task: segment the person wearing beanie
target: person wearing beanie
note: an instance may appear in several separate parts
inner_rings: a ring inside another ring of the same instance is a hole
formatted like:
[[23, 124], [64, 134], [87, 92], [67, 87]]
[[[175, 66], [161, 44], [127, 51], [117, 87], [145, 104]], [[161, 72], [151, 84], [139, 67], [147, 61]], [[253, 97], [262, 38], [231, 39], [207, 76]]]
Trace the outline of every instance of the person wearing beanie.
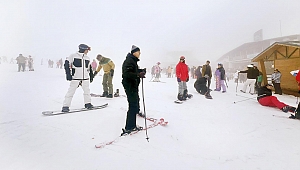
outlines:
[[179, 62], [176, 66], [176, 74], [178, 85], [178, 92], [177, 99], [181, 101], [186, 100], [187, 96], [188, 98], [187, 90], [187, 86], [186, 84], [189, 80], [188, 67], [185, 63], [185, 57], [183, 56], [181, 56]]
[[69, 112], [69, 108], [71, 104], [72, 99], [75, 92], [78, 87], [81, 86], [84, 92], [83, 94], [84, 98], [85, 108], [90, 109], [94, 108], [91, 102], [90, 90], [89, 86], [93, 79], [93, 74], [90, 62], [90, 58], [87, 55], [91, 48], [88, 46], [84, 44], [80, 44], [79, 47], [79, 51], [76, 53], [70, 55], [65, 61], [64, 67], [66, 74], [66, 80], [71, 81], [70, 84], [67, 94], [65, 95], [65, 99], [63, 103], [62, 112]]
[[129, 108], [128, 108], [126, 120], [126, 124], [124, 129], [122, 129], [123, 133], [120, 135], [128, 134], [132, 132], [133, 131], [137, 131], [142, 130], [142, 127], [136, 125], [136, 115], [139, 114], [140, 109], [139, 98], [139, 88], [140, 80], [141, 78], [145, 78], [146, 70], [147, 69], [139, 69], [139, 67], [137, 63], [139, 61], [140, 55], [141, 54], [140, 49], [136, 46], [133, 45], [130, 53], [128, 53], [122, 65], [122, 84], [124, 88], [127, 98]]
[[286, 113], [289, 112], [295, 113], [294, 112], [299, 109], [297, 109], [294, 107], [288, 105], [284, 103], [279, 101], [276, 96], [272, 96], [272, 92], [273, 86], [272, 84], [268, 84], [264, 86], [263, 86], [260, 88], [258, 88], [258, 95], [257, 99], [259, 103], [263, 106], [276, 107]]
[[239, 90], [243, 93], [246, 93], [246, 90], [249, 85], [250, 87], [250, 94], [253, 95], [255, 90], [255, 84], [256, 80], [259, 75], [259, 72], [256, 68], [256, 71], [253, 67], [253, 65], [247, 65], [247, 70], [241, 71], [238, 72], [241, 73], [247, 73], [247, 78], [246, 82], [245, 82], [242, 90]]
[[98, 67], [94, 73], [94, 77], [96, 76], [99, 71], [100, 71], [102, 67], [104, 72], [102, 84], [103, 86], [103, 93], [100, 97], [114, 98], [113, 97], [113, 86], [112, 82], [114, 74], [115, 65], [111, 59], [109, 58], [103, 57], [102, 55], [98, 54], [96, 58], [99, 62], [99, 63]]

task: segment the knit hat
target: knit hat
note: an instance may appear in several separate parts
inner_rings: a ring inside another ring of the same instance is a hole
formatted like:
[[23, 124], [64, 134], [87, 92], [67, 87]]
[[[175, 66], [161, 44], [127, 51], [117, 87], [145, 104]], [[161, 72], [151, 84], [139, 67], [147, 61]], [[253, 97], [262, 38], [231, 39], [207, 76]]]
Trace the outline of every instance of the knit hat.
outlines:
[[157, 62], [158, 65], [162, 63], [158, 62]]
[[134, 52], [140, 51], [139, 47], [138, 47], [134, 45], [132, 45], [131, 52], [131, 54], [136, 53]]
[[252, 68], [254, 66], [250, 64], [251, 65], [247, 65], [248, 68]]
[[182, 56], [181, 55], [180, 60], [185, 60], [185, 58], [186, 57]]

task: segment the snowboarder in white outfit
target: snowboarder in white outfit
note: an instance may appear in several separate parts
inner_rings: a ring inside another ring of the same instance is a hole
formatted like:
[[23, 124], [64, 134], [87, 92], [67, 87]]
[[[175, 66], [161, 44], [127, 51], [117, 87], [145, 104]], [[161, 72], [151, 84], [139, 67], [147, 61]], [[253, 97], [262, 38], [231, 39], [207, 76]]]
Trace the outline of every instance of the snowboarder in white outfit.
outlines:
[[76, 53], [69, 56], [65, 61], [64, 67], [65, 69], [66, 75], [66, 79], [71, 82], [63, 103], [62, 112], [69, 112], [69, 108], [71, 104], [72, 99], [75, 92], [78, 87], [81, 86], [84, 92], [83, 94], [84, 98], [85, 108], [89, 109], [93, 109], [93, 105], [91, 103], [91, 99], [89, 86], [90, 82], [92, 82], [93, 78], [93, 74], [90, 62], [90, 58], [86, 54], [90, 51], [90, 47], [84, 44], [80, 44], [79, 47], [79, 51]]

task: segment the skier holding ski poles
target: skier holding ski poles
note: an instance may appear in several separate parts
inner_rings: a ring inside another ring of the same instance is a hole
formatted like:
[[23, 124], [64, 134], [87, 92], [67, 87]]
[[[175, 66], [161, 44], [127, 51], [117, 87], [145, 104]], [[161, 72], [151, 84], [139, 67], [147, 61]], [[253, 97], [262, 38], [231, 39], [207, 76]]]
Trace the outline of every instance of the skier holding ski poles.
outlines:
[[139, 69], [139, 67], [137, 63], [139, 61], [140, 55], [141, 54], [140, 49], [136, 46], [133, 45], [130, 53], [128, 53], [124, 62], [123, 61], [122, 70], [122, 84], [125, 90], [127, 97], [129, 108], [127, 112], [126, 124], [122, 134], [121, 135], [129, 134], [133, 131], [138, 131], [144, 129], [141, 127], [136, 125], [136, 116], [139, 112], [140, 107], [139, 102], [140, 101], [139, 94], [139, 90], [140, 78], [145, 78], [146, 70], [147, 69]]

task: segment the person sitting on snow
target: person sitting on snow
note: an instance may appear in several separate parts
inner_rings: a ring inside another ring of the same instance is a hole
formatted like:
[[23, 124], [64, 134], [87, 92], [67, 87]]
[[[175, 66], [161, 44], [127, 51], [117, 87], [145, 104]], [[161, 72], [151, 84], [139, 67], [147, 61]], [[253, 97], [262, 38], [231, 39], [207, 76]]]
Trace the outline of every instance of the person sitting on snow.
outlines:
[[208, 87], [206, 86], [207, 82], [207, 78], [205, 77], [201, 77], [199, 78], [198, 78], [194, 84], [194, 89], [195, 87], [196, 91], [202, 95], [206, 95], [205, 94], [207, 91]]
[[[280, 109], [281, 110], [286, 113], [289, 112], [295, 112], [296, 110], [296, 114], [295, 116], [293, 115], [289, 118], [293, 118], [292, 116], [297, 117], [300, 119], [299, 112], [300, 111], [299, 104], [297, 109], [294, 107], [288, 105], [284, 103], [279, 101], [276, 96], [272, 96], [272, 92], [273, 86], [274, 85], [268, 84], [258, 89], [258, 95], [257, 99], [259, 103], [263, 106], [276, 107]], [[299, 113], [297, 113], [298, 111]]]

